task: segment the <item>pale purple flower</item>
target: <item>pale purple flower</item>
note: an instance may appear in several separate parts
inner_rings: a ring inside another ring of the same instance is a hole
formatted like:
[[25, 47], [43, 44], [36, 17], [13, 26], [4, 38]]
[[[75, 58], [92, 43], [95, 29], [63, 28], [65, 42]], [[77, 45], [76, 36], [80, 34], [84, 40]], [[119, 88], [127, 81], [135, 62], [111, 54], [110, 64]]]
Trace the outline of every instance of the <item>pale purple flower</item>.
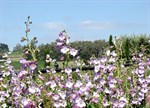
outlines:
[[57, 101], [60, 97], [60, 96], [56, 94], [52, 96], [53, 100]]
[[115, 88], [115, 84], [113, 83], [109, 83], [109, 87], [111, 88]]
[[56, 108], [60, 108], [61, 107], [61, 103], [59, 101], [55, 101], [54, 103], [54, 107]]
[[56, 82], [53, 80], [52, 79], [50, 87], [53, 89], [56, 87]]
[[48, 92], [46, 95], [47, 97], [48, 95], [48, 97], [52, 95], [52, 92]]
[[72, 68], [71, 70], [68, 66], [66, 69], [65, 67], [65, 74], [66, 72], [69, 76], [72, 72]]
[[31, 94], [35, 94], [36, 92], [40, 92], [40, 91], [37, 87], [33, 86], [30, 86], [29, 89], [28, 89]]
[[99, 101], [99, 98], [93, 97], [91, 101], [91, 102], [96, 103], [100, 102]]
[[142, 101], [144, 98], [144, 96], [140, 96], [139, 94], [138, 99], [138, 101]]
[[143, 88], [142, 87], [141, 92], [146, 93], [148, 92], [148, 88]]
[[104, 99], [102, 103], [104, 107], [106, 107], [110, 105], [106, 99], [105, 100]]
[[120, 108], [124, 108], [126, 105], [127, 104], [123, 101], [119, 101], [118, 103], [118, 107]]
[[49, 82], [45, 82], [46, 87], [47, 86], [51, 84], [51, 81], [47, 81]]
[[34, 70], [38, 67], [37, 66], [35, 63], [31, 63], [30, 65], [30, 69], [33, 70]]
[[112, 103], [114, 108], [118, 108], [119, 104], [119, 101], [117, 99], [116, 101]]
[[82, 86], [83, 84], [83, 82], [82, 84], [80, 80], [77, 80], [74, 86], [76, 88], [78, 88]]
[[105, 63], [107, 60], [107, 58], [102, 58], [100, 61], [103, 63]]
[[25, 98], [24, 97], [21, 101], [21, 102], [23, 106], [21, 107], [26, 107], [30, 102], [32, 100]]
[[132, 104], [138, 105], [139, 103], [140, 102], [136, 99], [133, 99], [132, 102]]
[[28, 64], [30, 62], [28, 61], [23, 58], [21, 58], [20, 61], [21, 64]]
[[102, 80], [101, 78], [100, 83], [102, 85], [106, 84], [106, 82], [103, 78]]

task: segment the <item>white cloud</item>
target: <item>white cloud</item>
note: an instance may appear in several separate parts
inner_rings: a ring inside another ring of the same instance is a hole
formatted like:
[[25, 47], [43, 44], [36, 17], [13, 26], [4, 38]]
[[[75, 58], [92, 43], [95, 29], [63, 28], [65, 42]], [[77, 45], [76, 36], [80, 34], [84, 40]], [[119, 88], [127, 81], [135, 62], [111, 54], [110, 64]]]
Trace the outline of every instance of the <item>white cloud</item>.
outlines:
[[145, 24], [135, 23], [131, 22], [133, 23], [127, 22], [116, 22], [118, 23], [110, 22], [101, 22], [89, 20], [85, 20], [87, 21], [83, 21], [78, 24], [78, 26], [82, 29], [97, 30], [108, 30], [112, 29], [110, 30], [114, 29], [112, 30], [117, 29], [136, 29], [134, 28], [139, 29], [146, 27], [148, 26]]
[[44, 28], [48, 29], [57, 30], [63, 30], [67, 28], [66, 24], [65, 24], [62, 22], [48, 22], [43, 25], [44, 27]]
[[107, 22], [98, 22], [90, 20], [87, 20], [79, 23], [79, 27], [83, 29], [89, 29], [98, 30], [109, 29], [116, 28], [117, 25], [115, 23]]

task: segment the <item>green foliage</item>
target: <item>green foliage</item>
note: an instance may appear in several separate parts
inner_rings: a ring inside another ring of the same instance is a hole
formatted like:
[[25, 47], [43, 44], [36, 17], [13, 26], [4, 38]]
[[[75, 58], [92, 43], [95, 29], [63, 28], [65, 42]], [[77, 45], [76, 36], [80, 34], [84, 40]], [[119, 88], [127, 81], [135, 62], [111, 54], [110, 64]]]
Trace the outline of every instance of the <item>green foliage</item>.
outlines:
[[0, 44], [0, 53], [5, 53], [9, 52], [9, 49], [7, 44], [1, 43]]
[[130, 54], [129, 49], [129, 39], [127, 38], [125, 42], [125, 56], [127, 59], [128, 61], [129, 59], [129, 52]]
[[127, 59], [129, 59], [134, 55], [130, 55], [133, 54], [135, 52], [139, 53], [141, 52], [145, 52], [145, 54], [150, 55], [150, 43], [148, 41], [150, 40], [150, 36], [149, 38], [148, 35], [142, 34], [140, 35], [129, 35], [131, 36], [123, 35], [121, 36], [122, 42], [123, 40], [122, 47], [123, 53], [123, 57]]
[[15, 47], [14, 47], [12, 52], [20, 52], [20, 54], [23, 50], [23, 46], [19, 43], [17, 43]]
[[115, 46], [113, 42], [113, 36], [111, 34], [109, 37], [109, 45], [111, 48], [110, 49], [111, 51], [115, 50]]
[[[107, 42], [104, 40], [97, 40], [93, 42], [91, 41], [78, 41], [72, 42], [70, 43], [71, 47], [74, 47], [75, 49], [79, 49], [78, 56], [79, 54], [81, 58], [84, 59], [88, 60], [92, 55], [96, 55], [94, 56], [99, 57], [103, 54], [105, 48], [108, 46], [108, 42]], [[52, 43], [44, 45], [44, 44], [39, 45], [38, 48], [40, 51], [40, 58], [41, 60], [45, 60], [46, 53], [47, 54], [49, 53], [51, 57], [52, 58], [56, 58], [54, 59], [59, 60], [61, 56], [62, 55], [57, 47], [53, 41]], [[71, 59], [73, 58], [71, 57], [70, 57]]]
[[104, 50], [108, 45], [108, 43], [104, 40], [97, 40], [93, 42], [91, 41], [79, 41], [73, 42], [72, 41], [71, 46], [77, 49], [79, 49], [79, 51], [78, 56], [79, 54], [81, 58], [87, 60], [91, 57], [93, 56], [91, 55], [95, 55], [95, 57], [99, 57], [103, 54]]

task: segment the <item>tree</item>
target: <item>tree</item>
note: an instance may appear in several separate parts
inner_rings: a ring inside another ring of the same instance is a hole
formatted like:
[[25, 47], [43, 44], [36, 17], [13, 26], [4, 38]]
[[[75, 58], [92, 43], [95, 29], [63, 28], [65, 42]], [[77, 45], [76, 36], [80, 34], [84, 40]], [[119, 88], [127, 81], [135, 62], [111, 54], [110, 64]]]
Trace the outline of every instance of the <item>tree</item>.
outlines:
[[111, 48], [111, 51], [115, 50], [115, 45], [114, 47], [113, 38], [111, 34], [109, 37], [109, 46], [114, 48]]
[[9, 49], [7, 44], [1, 43], [0, 44], [0, 51], [1, 53], [5, 53], [9, 52]]
[[13, 52], [20, 52], [20, 54], [23, 50], [23, 45], [22, 47], [20, 43], [17, 43], [15, 47], [13, 48]]

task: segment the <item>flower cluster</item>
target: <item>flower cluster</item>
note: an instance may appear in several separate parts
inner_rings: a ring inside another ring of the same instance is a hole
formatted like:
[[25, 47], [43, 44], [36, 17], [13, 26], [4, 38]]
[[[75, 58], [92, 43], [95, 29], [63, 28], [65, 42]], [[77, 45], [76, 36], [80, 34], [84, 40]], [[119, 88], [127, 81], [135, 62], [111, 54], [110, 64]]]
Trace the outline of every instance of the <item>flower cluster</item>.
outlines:
[[120, 50], [117, 49], [117, 43], [115, 44], [116, 50], [112, 51], [108, 49], [104, 55], [100, 58], [91, 57], [89, 63], [91, 67], [93, 66], [95, 70], [89, 71], [83, 71], [82, 68], [85, 64], [80, 58], [79, 56], [76, 56], [78, 52], [77, 50], [69, 46], [69, 38], [64, 30], [59, 35], [56, 45], [59, 46], [60, 50], [64, 55], [62, 61], [68, 64], [69, 58], [68, 54], [76, 57], [75, 62], [78, 67], [77, 67], [75, 71], [68, 65], [64, 65], [61, 72], [57, 73], [55, 69], [54, 64], [57, 60], [51, 58], [49, 54], [46, 57], [45, 63], [49, 64], [46, 68], [46, 73], [42, 73], [38, 68], [36, 60], [27, 60], [23, 58], [20, 59], [21, 66], [19, 70], [14, 70], [13, 66], [11, 66], [11, 61], [5, 53], [3, 57], [6, 59], [3, 65], [0, 66], [1, 75], [0, 80], [0, 106], [3, 108], [44, 108], [42, 107], [48, 108], [52, 107], [59, 108], [87, 108], [91, 107], [100, 108], [114, 108], [145, 107], [146, 103], [146, 97], [148, 92], [148, 88], [150, 83], [150, 75], [147, 74], [150, 69], [150, 60], [143, 52], [135, 54], [137, 56], [133, 56], [132, 61], [134, 61], [132, 65], [128, 66], [124, 65], [126, 61], [121, 57]]
[[61, 47], [60, 48], [60, 51], [64, 54], [68, 53], [73, 56], [76, 56], [78, 52], [79, 51], [74, 48], [71, 48], [69, 45], [69, 41], [70, 37], [67, 35], [65, 31], [61, 31], [63, 32], [60, 32], [59, 37], [57, 40], [57, 44], [56, 42], [57, 46]]

